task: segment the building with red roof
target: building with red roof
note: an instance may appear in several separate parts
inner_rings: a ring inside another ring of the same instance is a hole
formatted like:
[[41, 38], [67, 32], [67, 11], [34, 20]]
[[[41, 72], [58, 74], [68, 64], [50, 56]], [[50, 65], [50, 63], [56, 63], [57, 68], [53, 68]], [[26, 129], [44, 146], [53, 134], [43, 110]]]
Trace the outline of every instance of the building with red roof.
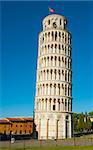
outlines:
[[17, 135], [32, 134], [33, 130], [33, 118], [28, 117], [30, 118], [23, 118], [19, 117], [21, 118], [10, 118], [0, 119], [0, 134], [4, 134], [9, 135], [10, 134]]

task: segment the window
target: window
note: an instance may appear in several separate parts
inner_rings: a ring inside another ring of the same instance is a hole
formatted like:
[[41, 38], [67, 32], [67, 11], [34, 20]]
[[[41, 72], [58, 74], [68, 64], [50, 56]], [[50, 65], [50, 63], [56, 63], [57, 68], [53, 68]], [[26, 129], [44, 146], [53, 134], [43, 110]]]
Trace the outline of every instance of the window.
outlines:
[[20, 130], [20, 134], [22, 134], [22, 130]]
[[55, 110], [55, 105], [53, 105], [53, 110]]
[[54, 22], [53, 25], [54, 28], [58, 27], [57, 26], [56, 22]]
[[60, 20], [60, 26], [61, 24], [61, 18]]
[[29, 130], [29, 133], [31, 133], [31, 130]]
[[68, 120], [68, 116], [66, 116], [66, 120]]
[[64, 46], [62, 44], [62, 50], [64, 50]]
[[55, 42], [57, 39], [57, 32], [55, 32]]
[[50, 24], [50, 20], [48, 20], [48, 26]]

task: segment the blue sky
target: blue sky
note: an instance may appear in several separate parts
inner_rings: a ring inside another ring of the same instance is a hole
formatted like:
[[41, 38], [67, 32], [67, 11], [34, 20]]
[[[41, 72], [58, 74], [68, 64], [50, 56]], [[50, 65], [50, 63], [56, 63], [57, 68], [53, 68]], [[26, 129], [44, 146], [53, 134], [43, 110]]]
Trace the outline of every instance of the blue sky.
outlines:
[[25, 2], [27, 1], [21, 2], [14, 2], [1, 2], [1, 35], [0, 39], [1, 43], [1, 50], [0, 73], [1, 77], [0, 84], [1, 84], [0, 89], [0, 118], [6, 117], [25, 116], [32, 116], [33, 112], [35, 94], [36, 76], [36, 65], [37, 61], [38, 43], [38, 34], [42, 29], [42, 19], [49, 14], [48, 7], [54, 8], [56, 13], [60, 14], [65, 15], [69, 22], [68, 27], [72, 34], [72, 51], [73, 49], [72, 55], [73, 59], [72, 63], [73, 71], [73, 111], [78, 112], [93, 111], [93, 43], [93, 2], [79, 2], [81, 1], [75, 2], [45, 2], [35, 2], [31, 1]]

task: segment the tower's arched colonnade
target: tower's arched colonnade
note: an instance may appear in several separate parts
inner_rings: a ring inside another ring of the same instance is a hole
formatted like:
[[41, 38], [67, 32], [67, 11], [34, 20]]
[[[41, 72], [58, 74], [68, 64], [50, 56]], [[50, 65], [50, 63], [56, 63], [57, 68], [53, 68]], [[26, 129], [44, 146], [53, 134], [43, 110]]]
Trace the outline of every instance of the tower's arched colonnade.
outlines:
[[35, 118], [36, 128], [38, 132], [38, 138], [41, 139], [55, 139], [70, 138], [72, 135], [72, 57], [71, 38], [71, 34], [67, 29], [67, 21], [65, 17], [60, 15], [53, 14], [44, 18], [43, 23], [43, 30], [39, 35], [38, 51], [37, 70], [36, 94], [35, 101]]

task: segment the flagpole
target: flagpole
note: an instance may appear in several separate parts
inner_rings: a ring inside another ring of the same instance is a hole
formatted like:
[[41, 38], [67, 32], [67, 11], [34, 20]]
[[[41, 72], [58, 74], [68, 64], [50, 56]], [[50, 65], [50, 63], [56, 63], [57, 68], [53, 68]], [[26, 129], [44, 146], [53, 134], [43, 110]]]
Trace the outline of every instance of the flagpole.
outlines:
[[50, 16], [50, 7], [48, 7], [48, 13]]

